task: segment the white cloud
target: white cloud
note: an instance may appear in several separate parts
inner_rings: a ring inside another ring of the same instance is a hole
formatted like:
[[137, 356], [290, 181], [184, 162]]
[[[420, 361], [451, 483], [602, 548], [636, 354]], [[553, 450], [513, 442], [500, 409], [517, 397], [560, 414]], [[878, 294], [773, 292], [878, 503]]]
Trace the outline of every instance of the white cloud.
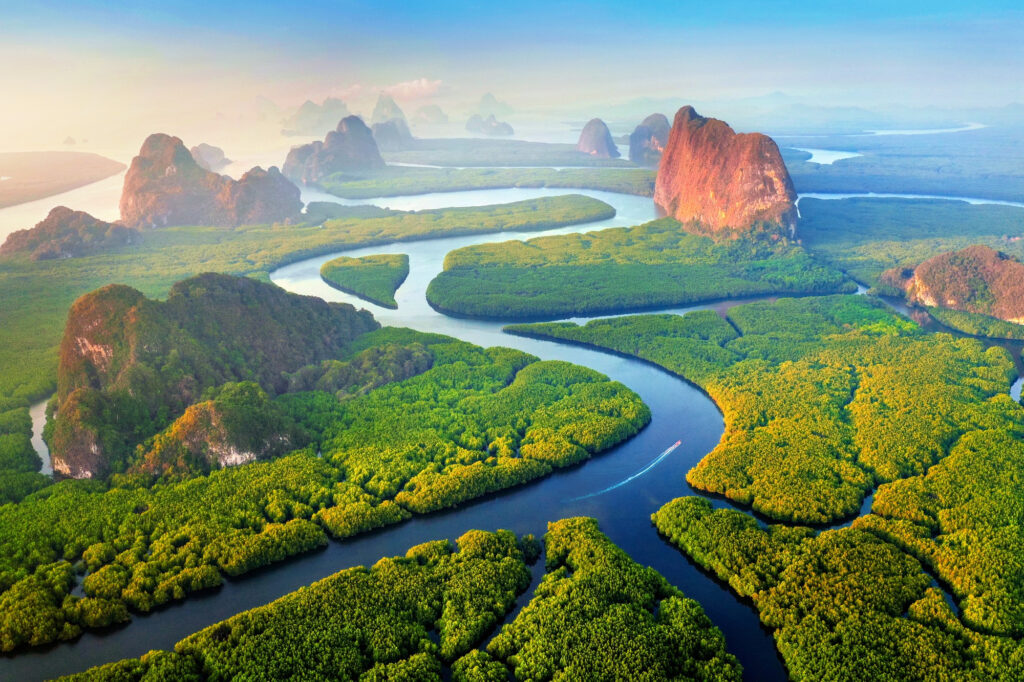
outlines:
[[391, 85], [378, 88], [383, 92], [392, 96], [398, 99], [411, 100], [430, 97], [436, 95], [441, 90], [442, 84], [442, 80], [432, 80], [425, 78], [417, 79], [398, 83]]

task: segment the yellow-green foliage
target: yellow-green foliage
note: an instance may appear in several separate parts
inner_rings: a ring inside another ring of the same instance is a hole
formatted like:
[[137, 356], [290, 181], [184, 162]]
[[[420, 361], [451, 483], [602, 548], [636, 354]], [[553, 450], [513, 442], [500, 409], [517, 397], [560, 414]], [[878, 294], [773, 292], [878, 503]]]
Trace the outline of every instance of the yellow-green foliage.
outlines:
[[1009, 400], [1004, 394], [1015, 371], [1010, 357], [1001, 349], [986, 350], [977, 341], [921, 333], [914, 324], [895, 315], [872, 298], [835, 296], [750, 304], [730, 309], [729, 316], [736, 329], [707, 311], [682, 316], [640, 316], [594, 321], [582, 327], [567, 323], [512, 326], [510, 331], [582, 342], [640, 356], [692, 380], [709, 393], [723, 412], [727, 428], [719, 445], [688, 474], [688, 482], [701, 489], [718, 493], [776, 519], [806, 523], [824, 523], [854, 514], [866, 492], [878, 483], [921, 473], [941, 458], [956, 437], [1000, 411]]
[[509, 531], [469, 531], [457, 540], [458, 552], [446, 541], [427, 542], [410, 549], [403, 558], [383, 558], [371, 567], [345, 570], [263, 606], [224, 620], [178, 642], [173, 652], [159, 651], [94, 668], [66, 679], [85, 681], [152, 679], [290, 679], [439, 680], [443, 665], [450, 665], [453, 679], [464, 682], [505, 682], [512, 675], [519, 680], [693, 680], [722, 682], [741, 679], [740, 667], [697, 602], [686, 598], [652, 569], [639, 566], [604, 536], [593, 519], [575, 518], [551, 523], [545, 539], [548, 554], [547, 573], [527, 607], [495, 637], [485, 652], [477, 647], [530, 583], [526, 563], [532, 563], [539, 548], [531, 535], [518, 539]]
[[516, 596], [526, 589], [531, 579], [517, 537], [508, 531], [486, 532], [473, 530], [457, 539], [458, 552], [445, 540], [411, 547], [405, 557], [383, 558], [370, 568], [360, 567], [342, 571], [263, 606], [239, 614], [179, 641], [172, 652], [152, 651], [139, 659], [128, 659], [95, 668], [66, 679], [85, 681], [137, 679], [309, 679], [422, 680], [439, 679], [441, 664], [459, 658], [513, 607]]
[[[580, 327], [571, 324], [519, 325], [510, 330], [606, 347], [640, 356], [686, 376], [706, 389], [724, 410], [727, 430], [720, 445], [687, 476], [689, 481], [785, 521], [828, 521], [853, 511], [866, 489], [880, 483], [870, 512], [849, 527], [816, 534], [811, 528], [760, 525], [753, 517], [734, 510], [714, 511], [707, 500], [680, 497], [653, 515], [659, 530], [697, 562], [754, 602], [764, 623], [773, 629], [788, 670], [796, 679], [1017, 679], [1024, 675], [1024, 650], [1016, 639], [1024, 630], [1024, 537], [1020, 525], [1024, 495], [1024, 410], [1005, 393], [1016, 370], [1006, 352], [975, 341], [925, 333], [865, 297], [831, 297], [743, 305], [729, 310], [730, 324], [709, 312], [602, 320]], [[952, 613], [928, 573], [949, 587], [963, 614]]]
[[520, 680], [687, 680], [720, 681], [741, 679], [741, 669], [735, 658], [727, 652], [720, 631], [714, 627], [697, 602], [687, 598], [653, 569], [638, 565], [604, 536], [593, 518], [573, 518], [551, 523], [545, 537], [547, 574], [515, 621], [505, 627], [486, 649], [497, 660], [506, 662]]
[[610, 229], [588, 233], [534, 238], [526, 242], [507, 242], [466, 247], [447, 254], [443, 271], [428, 285], [427, 298], [436, 308], [462, 315], [508, 319], [589, 315], [626, 309], [663, 307], [705, 300], [769, 293], [828, 293], [854, 290], [856, 286], [837, 271], [817, 263], [799, 246], [791, 242], [751, 239], [716, 241], [684, 231], [676, 220], [664, 219], [636, 227]]
[[321, 278], [330, 285], [374, 303], [390, 308], [398, 308], [393, 295], [409, 275], [409, 257], [404, 254], [382, 254], [356, 258], [342, 257], [324, 263], [320, 270]]
[[388, 348], [389, 357], [404, 358], [393, 346], [409, 345], [414, 357], [428, 352], [432, 361], [415, 365], [416, 376], [388, 375], [393, 381], [365, 391], [312, 391], [282, 395], [273, 403], [317, 444], [275, 460], [257, 462], [180, 480], [151, 481], [116, 477], [111, 487], [92, 481], [67, 480], [0, 509], [0, 645], [4, 650], [75, 636], [92, 622], [81, 614], [80, 599], [71, 595], [71, 564], [82, 558], [89, 570], [84, 585], [87, 596], [124, 621], [128, 609], [143, 611], [220, 582], [222, 574], [235, 575], [324, 545], [329, 535], [341, 538], [409, 518], [413, 512], [434, 511], [486, 493], [523, 483], [610, 447], [633, 435], [651, 419], [648, 409], [631, 390], [591, 370], [563, 362], [542, 362], [522, 352], [500, 348], [484, 349], [446, 337], [385, 328], [359, 337], [351, 349], [354, 360], [377, 346]]
[[652, 517], [659, 530], [698, 564], [726, 582], [737, 594], [752, 600], [764, 624], [775, 631], [776, 643], [793, 679], [822, 680], [961, 680], [1020, 679], [1024, 672], [1024, 649], [1012, 638], [979, 633], [963, 625], [944, 600], [940, 591], [929, 587], [931, 580], [916, 560], [878, 534], [855, 528], [829, 531], [816, 535], [809, 529], [772, 525], [762, 528], [752, 517], [734, 510], [713, 510], [708, 500], [687, 496], [668, 503]]

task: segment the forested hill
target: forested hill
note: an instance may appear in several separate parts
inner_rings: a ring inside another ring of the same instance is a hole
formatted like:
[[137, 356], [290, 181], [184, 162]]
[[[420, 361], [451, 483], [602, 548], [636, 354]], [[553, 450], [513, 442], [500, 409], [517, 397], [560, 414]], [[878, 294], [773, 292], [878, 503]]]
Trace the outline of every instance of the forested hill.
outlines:
[[930, 306], [935, 306], [992, 316], [1004, 320], [1017, 322], [1024, 321], [1024, 264], [1008, 255], [984, 245], [978, 244], [956, 251], [944, 253], [928, 259], [912, 270], [896, 268], [886, 271], [882, 277], [883, 282], [905, 290], [908, 300]]
[[285, 373], [339, 355], [346, 345], [362, 334], [380, 327], [370, 314], [345, 304], [329, 304], [317, 298], [290, 294], [273, 285], [221, 274], [203, 274], [175, 284], [165, 302], [151, 300], [135, 289], [120, 285], [109, 285], [79, 298], [71, 308], [61, 345], [58, 375], [57, 410], [51, 438], [55, 471], [71, 477], [95, 477], [120, 468], [135, 445], [158, 431], [200, 398], [204, 390], [231, 381], [253, 381], [272, 394], [287, 389]]

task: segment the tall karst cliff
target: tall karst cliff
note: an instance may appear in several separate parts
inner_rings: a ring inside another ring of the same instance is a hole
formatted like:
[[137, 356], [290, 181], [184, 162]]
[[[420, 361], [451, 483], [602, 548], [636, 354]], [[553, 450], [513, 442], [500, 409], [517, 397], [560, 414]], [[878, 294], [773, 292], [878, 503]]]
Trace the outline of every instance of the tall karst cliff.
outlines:
[[317, 141], [293, 148], [289, 153], [283, 167], [284, 174], [296, 182], [312, 184], [334, 173], [341, 172], [364, 171], [382, 168], [385, 164], [371, 130], [358, 116], [348, 116], [340, 121], [335, 131], [329, 132], [323, 142]]
[[737, 235], [754, 230], [764, 230], [792, 237], [795, 233], [797, 217], [795, 189], [776, 143], [769, 137], [759, 133], [736, 134], [726, 122], [701, 116], [689, 105], [677, 112], [661, 162], [656, 181], [654, 200], [668, 215], [676, 218], [692, 231], [715, 235]]
[[79, 478], [101, 476], [125, 468], [137, 445], [163, 428], [201, 398], [205, 390], [230, 382], [252, 381], [272, 395], [288, 389], [286, 373], [339, 356], [353, 339], [380, 326], [368, 312], [315, 298], [287, 293], [276, 286], [245, 278], [206, 273], [175, 284], [165, 302], [148, 299], [140, 292], [124, 285], [109, 285], [79, 298], [71, 307], [60, 349], [56, 395], [57, 409], [50, 443], [54, 469], [60, 475]]
[[302, 207], [299, 189], [286, 179], [275, 166], [267, 170], [255, 167], [238, 180], [203, 169], [178, 137], [159, 133], [148, 136], [126, 174], [120, 204], [121, 222], [130, 227], [143, 228], [184, 225], [236, 226], [246, 224], [278, 222], [298, 215]]

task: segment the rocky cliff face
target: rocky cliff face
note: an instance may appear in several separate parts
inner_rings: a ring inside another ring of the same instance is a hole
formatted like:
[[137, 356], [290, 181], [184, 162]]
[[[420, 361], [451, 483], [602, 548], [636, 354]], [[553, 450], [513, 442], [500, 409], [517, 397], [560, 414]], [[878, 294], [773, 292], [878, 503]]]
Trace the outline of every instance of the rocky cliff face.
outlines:
[[34, 260], [56, 259], [78, 257], [100, 252], [134, 243], [140, 236], [138, 231], [116, 223], [110, 223], [97, 219], [85, 212], [72, 210], [66, 207], [59, 206], [52, 209], [46, 218], [31, 229], [20, 230], [10, 234], [0, 249], [0, 254], [26, 253]]
[[414, 115], [414, 121], [417, 123], [431, 124], [436, 125], [447, 124], [449, 119], [447, 114], [437, 105], [425, 105], [418, 108]]
[[340, 120], [336, 130], [329, 132], [323, 142], [319, 141], [293, 148], [289, 153], [283, 167], [284, 174], [295, 182], [308, 183], [315, 183], [334, 173], [372, 170], [384, 167], [385, 163], [381, 156], [372, 132], [358, 116], [350, 116]]
[[472, 132], [492, 136], [510, 136], [515, 133], [511, 125], [505, 122], [498, 121], [493, 114], [489, 115], [485, 118], [478, 114], [474, 114], [468, 120], [466, 124], [466, 130]]
[[302, 104], [295, 113], [283, 122], [282, 134], [288, 136], [308, 135], [315, 136], [320, 136], [333, 129], [341, 119], [350, 113], [345, 103], [339, 99], [327, 98], [320, 105], [308, 100]]
[[755, 228], [790, 236], [795, 234], [797, 215], [795, 204], [796, 193], [777, 146], [772, 139], [759, 133], [737, 134], [724, 121], [702, 117], [687, 105], [676, 114], [657, 175], [654, 198], [656, 204], [691, 230], [710, 234], [735, 235]]
[[230, 159], [227, 159], [224, 152], [221, 148], [206, 143], [202, 143], [193, 147], [189, 150], [193, 158], [200, 167], [209, 171], [217, 171], [225, 167], [231, 163]]
[[1005, 254], [983, 245], [974, 245], [958, 251], [941, 254], [925, 261], [912, 270], [894, 269], [883, 273], [882, 282], [904, 290], [908, 301], [932, 307], [941, 307], [986, 315], [1024, 325], [1024, 264]]
[[386, 151], [398, 151], [408, 149], [413, 146], [414, 139], [405, 121], [400, 119], [392, 119], [383, 123], [377, 123], [372, 126], [372, 133], [379, 149]]
[[371, 117], [371, 124], [383, 123], [395, 119], [400, 120], [404, 123], [406, 120], [404, 113], [391, 96], [383, 93], [380, 93]]
[[613, 140], [607, 125], [600, 118], [594, 118], [587, 123], [581, 132], [576, 149], [581, 152], [600, 158], [619, 158], [620, 154]]
[[209, 388], [236, 381], [253, 381], [270, 394], [288, 389], [288, 374], [339, 355], [351, 340], [379, 326], [368, 313], [343, 304], [330, 304], [316, 298], [290, 294], [272, 285], [245, 278], [206, 273], [174, 285], [166, 301], [151, 300], [128, 286], [110, 285], [79, 298], [71, 308], [61, 345], [57, 381], [57, 408], [50, 450], [56, 472], [68, 477], [94, 477], [120, 470], [132, 460], [135, 446], [168, 425]]
[[206, 170], [198, 164], [179, 138], [161, 134], [155, 134], [148, 137], [126, 173], [120, 205], [122, 222], [131, 227], [142, 228], [184, 225], [236, 226], [247, 223], [264, 223], [282, 221], [297, 215], [302, 207], [299, 190], [273, 167], [266, 171], [256, 167], [238, 181]]
[[635, 163], [647, 166], [657, 166], [667, 144], [671, 126], [666, 116], [657, 112], [645, 118], [634, 130], [630, 137], [629, 159]]
[[227, 383], [218, 389], [215, 397], [188, 407], [182, 415], [153, 439], [151, 447], [131, 469], [156, 475], [190, 475], [276, 457], [300, 447], [304, 442], [294, 424], [257, 384], [251, 382]]

